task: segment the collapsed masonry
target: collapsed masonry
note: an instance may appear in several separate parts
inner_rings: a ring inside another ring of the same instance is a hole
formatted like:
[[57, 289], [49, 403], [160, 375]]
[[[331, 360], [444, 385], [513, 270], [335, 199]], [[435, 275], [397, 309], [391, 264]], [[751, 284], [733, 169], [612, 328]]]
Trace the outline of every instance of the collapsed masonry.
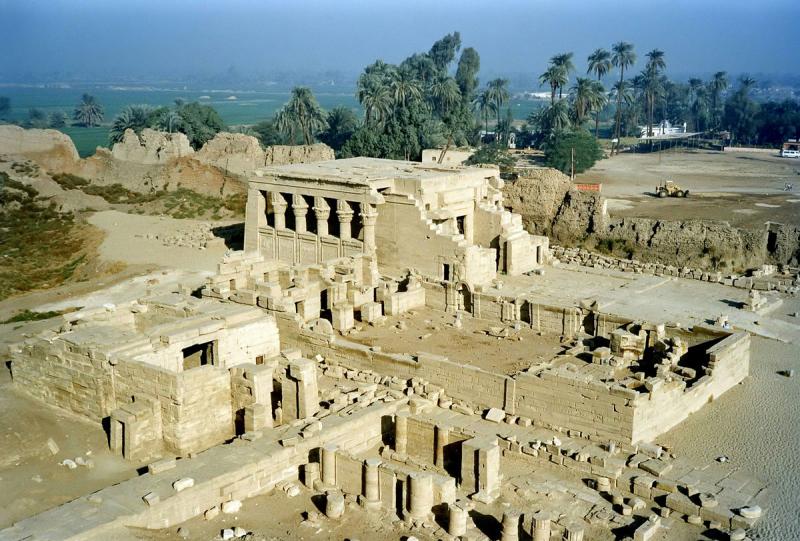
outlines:
[[[64, 322], [12, 349], [13, 380], [34, 396], [98, 422], [109, 421], [111, 447], [131, 460], [147, 460], [165, 453], [188, 458], [152, 463], [148, 474], [28, 519], [0, 533], [0, 540], [84, 538], [119, 527], [166, 528], [203, 513], [210, 519], [241, 500], [302, 480], [308, 490], [325, 496], [327, 517], [338, 521], [352, 503], [405, 521], [405, 526], [429, 537], [484, 536], [473, 520], [476, 509], [489, 514], [504, 508], [496, 538], [516, 539], [520, 527], [536, 540], [590, 538], [609, 529], [643, 541], [671, 531], [676, 539], [694, 536], [697, 524], [738, 537], [760, 518], [765, 486], [723, 464], [696, 466], [677, 459], [652, 440], [743, 380], [749, 371], [749, 335], [708, 328], [685, 329], [634, 321], [601, 312], [595, 303], [567, 306], [542, 305], [526, 288], [503, 286], [500, 273], [532, 285], [550, 257], [546, 239], [522, 232], [519, 216], [504, 211], [497, 169], [436, 166], [362, 158], [256, 170], [249, 183], [244, 252], [227, 255], [203, 290], [204, 300], [174, 294], [65, 316]], [[353, 340], [360, 325], [379, 325], [421, 309], [454, 313], [453, 334], [465, 316], [498, 325], [496, 356], [503, 357], [503, 338], [523, 328], [564, 337], [564, 348], [556, 355], [509, 375], [425, 352], [388, 353]], [[238, 436], [235, 446], [217, 445]]]

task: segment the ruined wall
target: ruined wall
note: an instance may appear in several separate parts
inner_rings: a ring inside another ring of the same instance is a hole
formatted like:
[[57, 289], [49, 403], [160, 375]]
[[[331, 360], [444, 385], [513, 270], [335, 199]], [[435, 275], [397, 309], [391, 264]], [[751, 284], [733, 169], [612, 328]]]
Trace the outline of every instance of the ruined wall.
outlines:
[[177, 375], [177, 391], [174, 405], [165, 412], [164, 421], [164, 440], [166, 444], [180, 454], [204, 450], [223, 442], [234, 435], [231, 400], [230, 373], [224, 369], [207, 365], [182, 372]]
[[599, 242], [610, 243], [633, 253], [636, 258], [649, 263], [659, 262], [670, 265], [693, 266], [709, 269], [723, 260], [730, 270], [757, 267], [765, 263], [797, 265], [800, 261], [800, 228], [781, 224], [770, 224], [767, 229], [746, 229], [731, 227], [728, 223], [703, 220], [661, 220], [646, 218], [620, 218], [607, 215], [605, 199], [601, 195], [575, 190], [568, 176], [552, 169], [527, 169], [519, 180], [507, 182], [503, 188], [505, 206], [522, 215], [525, 227], [530, 233], [546, 235], [557, 242], [568, 246], [582, 244], [591, 247]]
[[390, 403], [371, 407], [352, 414], [345, 419], [335, 416], [330, 416], [322, 420], [323, 430], [307, 438], [297, 438], [295, 444], [284, 446], [276, 445], [273, 440], [265, 438], [251, 445], [259, 449], [247, 450], [248, 459], [234, 462], [223, 459], [229, 450], [222, 446], [210, 449], [202, 456], [207, 457], [213, 474], [198, 480], [192, 490], [171, 494], [152, 507], [142, 509], [137, 515], [125, 517], [125, 525], [144, 528], [164, 528], [179, 524], [223, 502], [234, 500], [243, 500], [269, 491], [281, 482], [299, 478], [299, 467], [309, 462], [310, 452], [330, 443], [351, 453], [362, 452], [380, 443], [382, 438], [382, 417], [394, 414], [397, 404]]
[[166, 133], [144, 128], [139, 136], [130, 130], [126, 131], [122, 140], [110, 149], [98, 147], [96, 154], [81, 160], [72, 141], [67, 135], [55, 130], [24, 129], [16, 126], [2, 125], [0, 129], [0, 154], [16, 155], [33, 160], [50, 173], [69, 173], [80, 176], [100, 185], [121, 184], [127, 189], [143, 193], [164, 190], [175, 190], [182, 187], [207, 195], [222, 196], [246, 192], [246, 181], [244, 176], [257, 167], [328, 160], [335, 159], [333, 150], [323, 144], [304, 146], [276, 146], [262, 149], [257, 140], [251, 136], [221, 132], [197, 152], [192, 149], [186, 136], [180, 133]]
[[0, 125], [0, 154], [18, 155], [32, 160], [45, 169], [53, 171], [67, 170], [79, 161], [79, 155], [70, 137], [63, 133], [56, 130], [43, 130], [33, 129], [29, 130], [13, 125]]
[[605, 220], [605, 202], [597, 195], [579, 191], [574, 188], [569, 177], [554, 168], [527, 169], [523, 176], [514, 181], [507, 181], [503, 187], [504, 206], [512, 211], [522, 215], [523, 223], [527, 230], [533, 234], [546, 235], [560, 242], [573, 242], [603, 228]]
[[759, 266], [770, 260], [767, 253], [767, 236], [765, 230], [754, 230], [731, 227], [728, 223], [699, 220], [672, 221], [643, 218], [609, 218], [604, 229], [596, 232], [596, 238], [601, 241], [605, 239], [624, 244], [634, 248], [637, 259], [647, 262], [667, 261], [675, 265], [684, 266], [697, 265], [708, 269], [712, 258], [724, 261], [732, 268], [747, 268]]
[[25, 345], [20, 352], [12, 355], [12, 377], [17, 388], [46, 403], [75, 413], [95, 422], [107, 417], [116, 406], [111, 374], [112, 367], [104, 356], [90, 354], [90, 349], [71, 345], [59, 339], [50, 344], [43, 342]]
[[746, 378], [749, 372], [750, 346], [750, 334], [742, 332], [731, 335], [711, 346], [706, 352], [709, 358], [708, 371], [687, 389], [683, 382], [674, 382], [657, 386], [650, 391], [647, 396], [639, 396], [635, 401], [632, 441], [650, 441], [678, 424], [691, 414], [699, 410], [710, 401], [714, 400]]
[[400, 276], [404, 270], [413, 267], [425, 276], [440, 277], [440, 263], [451, 262], [457, 258], [458, 244], [446, 236], [437, 234], [422, 218], [419, 210], [412, 201], [403, 196], [386, 196], [386, 203], [381, 205], [376, 227], [376, 240], [378, 259], [381, 272], [391, 276]]
[[182, 133], [168, 133], [146, 128], [138, 135], [131, 129], [125, 130], [122, 141], [114, 144], [111, 151], [111, 156], [116, 160], [141, 164], [145, 165], [164, 164], [173, 159], [195, 154], [186, 135]]
[[767, 226], [767, 237], [766, 246], [769, 262], [774, 264], [781, 263], [786, 263], [797, 266], [800, 265], [800, 227], [790, 225], [775, 223], [769, 223]]
[[553, 427], [561, 427], [580, 432], [585, 437], [630, 442], [633, 436], [634, 410], [632, 403], [638, 392], [618, 386], [613, 386], [597, 381], [593, 381], [583, 375], [564, 370], [557, 374], [547, 371], [536, 373], [522, 373], [516, 376], [516, 391], [515, 414], [528, 417], [538, 423]]
[[[362, 370], [373, 370], [384, 375], [406, 378], [419, 377], [445, 388], [448, 396], [467, 401], [483, 407], [503, 407], [513, 381], [510, 377], [486, 371], [479, 368], [449, 360], [445, 357], [423, 352], [412, 355], [386, 353], [374, 350], [367, 346], [339, 338], [333, 344], [322, 335], [306, 331], [292, 331], [288, 329], [281, 333], [283, 346], [300, 349], [305, 357], [312, 358], [319, 353], [327, 359], [338, 361], [340, 365]], [[288, 321], [287, 326], [294, 324]]]

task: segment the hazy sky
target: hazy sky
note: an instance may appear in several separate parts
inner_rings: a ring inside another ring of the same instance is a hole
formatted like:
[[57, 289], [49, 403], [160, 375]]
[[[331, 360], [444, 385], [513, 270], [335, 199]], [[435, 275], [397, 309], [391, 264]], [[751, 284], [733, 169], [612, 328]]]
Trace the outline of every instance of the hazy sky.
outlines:
[[463, 43], [480, 51], [483, 74], [526, 72], [540, 73], [551, 54], [574, 50], [579, 71], [585, 70], [585, 56], [594, 48], [622, 40], [634, 42], [639, 56], [656, 47], [666, 51], [669, 72], [684, 74], [716, 71], [800, 74], [800, 0], [404, 0], [0, 0], [0, 77], [7, 79], [28, 74], [63, 73], [92, 76], [156, 75], [178, 77], [191, 74], [221, 72], [234, 65], [240, 73], [280, 70], [355, 72], [378, 57], [394, 63], [414, 52], [427, 50], [433, 41], [452, 30], [460, 30]]

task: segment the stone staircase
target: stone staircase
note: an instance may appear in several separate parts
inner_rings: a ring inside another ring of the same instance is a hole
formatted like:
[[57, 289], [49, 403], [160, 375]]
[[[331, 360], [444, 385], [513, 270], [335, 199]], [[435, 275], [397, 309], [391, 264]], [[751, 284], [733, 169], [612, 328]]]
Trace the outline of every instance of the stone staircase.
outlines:
[[441, 231], [441, 227], [434, 223], [433, 219], [430, 218], [428, 213], [422, 204], [412, 196], [406, 195], [407, 199], [412, 202], [419, 212], [420, 214], [420, 219], [425, 222], [429, 230], [433, 233], [439, 236], [448, 238], [460, 248], [467, 248], [470, 244], [466, 240], [463, 234], [450, 234]]

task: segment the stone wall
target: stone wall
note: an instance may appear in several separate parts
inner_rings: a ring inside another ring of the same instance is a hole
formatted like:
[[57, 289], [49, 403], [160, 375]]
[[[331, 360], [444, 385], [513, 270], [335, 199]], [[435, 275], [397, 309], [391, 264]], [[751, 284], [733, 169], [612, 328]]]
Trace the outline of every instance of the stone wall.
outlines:
[[117, 407], [111, 374], [112, 368], [104, 357], [90, 354], [89, 348], [69, 345], [63, 341], [55, 341], [51, 344], [38, 343], [23, 350], [12, 359], [12, 371], [14, 383], [28, 394], [50, 405], [65, 409], [97, 422], [108, 415]]
[[164, 435], [165, 444], [179, 454], [201, 451], [223, 442], [234, 435], [231, 401], [230, 371], [213, 366], [208, 365], [177, 373], [177, 392], [174, 406], [165, 412]]
[[[224, 441], [233, 435], [231, 408], [230, 377], [227, 370], [209, 365], [178, 373], [140, 362], [124, 361], [112, 366], [104, 356], [84, 348], [70, 347], [59, 353], [52, 350], [40, 350], [38, 346], [21, 358], [15, 357], [12, 366], [14, 382], [21, 390], [46, 403], [70, 411], [96, 423], [100, 423], [118, 408], [143, 400], [155, 400], [161, 407], [161, 432], [166, 449], [180, 454], [202, 450]], [[63, 345], [63, 341], [55, 341], [53, 345]]]
[[736, 333], [716, 342], [705, 352], [709, 359], [708, 372], [687, 388], [683, 382], [675, 382], [653, 388], [647, 395], [637, 396], [634, 402], [634, 412], [632, 441], [650, 441], [678, 424], [691, 414], [699, 410], [710, 401], [714, 400], [746, 378], [749, 372], [750, 348], [750, 336], [746, 333]]

